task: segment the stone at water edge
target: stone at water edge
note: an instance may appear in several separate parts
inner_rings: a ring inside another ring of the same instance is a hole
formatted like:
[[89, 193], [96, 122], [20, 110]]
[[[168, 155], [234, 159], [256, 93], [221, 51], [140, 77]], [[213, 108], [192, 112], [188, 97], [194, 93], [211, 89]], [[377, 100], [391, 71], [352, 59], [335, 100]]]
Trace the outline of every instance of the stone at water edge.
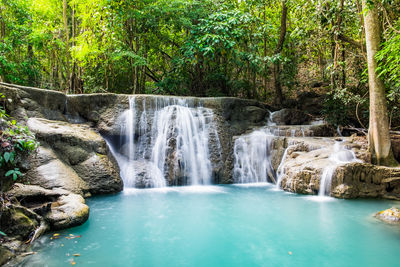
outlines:
[[381, 211], [376, 214], [375, 213], [375, 217], [385, 222], [393, 224], [400, 224], [400, 211], [398, 208], [392, 207], [392, 208], [382, 211]]

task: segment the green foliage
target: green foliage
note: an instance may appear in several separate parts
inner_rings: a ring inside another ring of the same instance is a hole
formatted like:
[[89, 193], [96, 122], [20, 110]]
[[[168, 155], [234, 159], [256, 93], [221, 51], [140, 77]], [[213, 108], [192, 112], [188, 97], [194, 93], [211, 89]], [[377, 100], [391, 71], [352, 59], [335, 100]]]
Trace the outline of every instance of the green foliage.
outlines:
[[19, 168], [15, 168], [15, 169], [10, 170], [6, 172], [5, 176], [8, 177], [8, 176], [12, 176], [13, 181], [15, 181], [19, 178], [17, 177], [21, 177], [22, 175], [22, 174], [19, 170]]
[[362, 98], [357, 94], [348, 89], [344, 88], [345, 89], [337, 89], [331, 92], [326, 95], [325, 100], [323, 107], [322, 113], [327, 121], [331, 124], [335, 126], [344, 125], [353, 125], [360, 126], [359, 123], [360, 123], [355, 117], [356, 109], [359, 108], [361, 115], [360, 117], [361, 123], [366, 123], [366, 117], [369, 115], [363, 111], [369, 110], [366, 107], [367, 102], [366, 98]]
[[[338, 110], [351, 117], [332, 119], [333, 123], [347, 123], [354, 117], [354, 101], [348, 102], [337, 96], [337, 89], [358, 88], [350, 92], [360, 99], [367, 86], [367, 80], [363, 74], [366, 67], [365, 48], [359, 49], [365, 40], [361, 19], [362, 11], [358, 1], [256, 0], [241, 1], [223, 0], [128, 0], [67, 0], [66, 11], [62, 0], [0, 0], [0, 81], [78, 93], [112, 92], [117, 93], [140, 93], [206, 96], [235, 96], [259, 99], [271, 102], [275, 92], [275, 79], [279, 79], [286, 97], [294, 97], [312, 81], [329, 82], [331, 86], [319, 93], [332, 92], [328, 95], [325, 112]], [[393, 108], [391, 114], [396, 118], [400, 92], [400, 36], [400, 1], [383, 0], [379, 1], [367, 1], [369, 6], [373, 3], [377, 5], [383, 26], [383, 38], [382, 49], [378, 54], [380, 76], [384, 78], [388, 89], [387, 96]], [[282, 50], [276, 48], [280, 39], [282, 7], [284, 1], [288, 9], [287, 28]], [[29, 142], [21, 141], [17, 150], [33, 147]], [[6, 119], [4, 111], [0, 110], [0, 117]], [[279, 75], [275, 73], [277, 64]]]
[[[6, 113], [4, 108], [0, 105], [0, 114], [2, 114], [0, 120], [1, 124], [0, 131], [0, 169], [4, 172], [5, 177], [11, 177], [15, 181], [17, 178], [22, 176], [21, 170], [17, 167], [25, 158], [25, 157], [37, 149], [39, 145], [34, 136], [29, 130], [26, 126], [22, 126], [18, 124], [15, 120], [11, 119]], [[4, 95], [0, 94], [0, 98], [4, 98]]]
[[378, 70], [380, 77], [384, 78], [388, 89], [388, 97], [390, 100], [398, 103], [400, 94], [400, 30], [400, 18], [396, 24], [394, 29], [391, 29], [387, 39], [382, 45], [382, 49], [377, 53], [377, 58], [379, 65]]

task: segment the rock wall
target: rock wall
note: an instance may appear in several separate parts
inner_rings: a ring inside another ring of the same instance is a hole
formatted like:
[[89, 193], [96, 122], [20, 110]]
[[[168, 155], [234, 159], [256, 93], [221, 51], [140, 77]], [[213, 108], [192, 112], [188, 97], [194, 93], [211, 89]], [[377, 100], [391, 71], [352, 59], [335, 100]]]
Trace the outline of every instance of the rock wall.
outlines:
[[[59, 177], [59, 181], [66, 176], [70, 177], [69, 186], [65, 185], [65, 189], [82, 194], [93, 193], [91, 194], [116, 192], [120, 190], [122, 185], [114, 181], [111, 187], [105, 184], [98, 186], [94, 185], [118, 176], [118, 168], [99, 134], [116, 138], [120, 137], [122, 124], [118, 120], [122, 112], [129, 108], [129, 95], [103, 94], [75, 95], [66, 95], [60, 92], [0, 83], [0, 92], [6, 95], [6, 106], [11, 116], [27, 124], [37, 135], [42, 144], [37, 160], [33, 161], [33, 169], [28, 176], [32, 180], [38, 180], [37, 184], [49, 187], [57, 185], [52, 181], [43, 182], [43, 177], [50, 176]], [[232, 137], [246, 132], [258, 126], [265, 125], [269, 117], [268, 106], [260, 102], [229, 97], [215, 98], [204, 98], [186, 97], [185, 99], [197, 106], [202, 106], [213, 110], [218, 134], [221, 145], [220, 149], [210, 147], [211, 157], [215, 161], [214, 178], [214, 183], [231, 183], [232, 148], [233, 149]], [[183, 99], [179, 97], [145, 95], [136, 95], [138, 112], [144, 109], [143, 105], [150, 106], [155, 106], [157, 102], [169, 99]], [[90, 136], [94, 140], [91, 144], [84, 136]], [[48, 171], [51, 169], [59, 169], [60, 171]], [[34, 179], [38, 175], [42, 178]]]

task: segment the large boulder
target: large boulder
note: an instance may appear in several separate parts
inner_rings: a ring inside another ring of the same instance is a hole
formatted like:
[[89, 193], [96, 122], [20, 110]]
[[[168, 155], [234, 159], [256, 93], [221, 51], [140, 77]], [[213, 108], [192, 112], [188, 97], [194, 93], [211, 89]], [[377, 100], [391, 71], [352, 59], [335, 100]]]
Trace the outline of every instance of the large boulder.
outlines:
[[46, 215], [45, 219], [49, 221], [51, 229], [55, 230], [68, 228], [79, 225], [87, 221], [89, 214], [89, 206], [85, 205], [85, 201], [83, 197], [79, 195], [75, 194], [69, 194], [67, 195], [63, 195], [58, 198], [57, 201], [51, 204], [51, 212]]
[[[332, 176], [331, 185], [331, 195], [335, 195], [335, 187], [342, 183], [337, 182], [338, 170], [352, 164], [362, 164], [360, 158], [364, 158], [368, 152], [363, 147], [356, 143], [350, 138], [345, 138], [341, 139], [340, 144], [335, 138], [288, 138], [286, 152], [280, 164], [280, 169], [276, 171], [280, 174], [281, 186], [284, 190], [304, 194], [317, 194], [320, 190], [321, 180], [324, 172], [331, 172]], [[341, 198], [346, 196], [338, 194]], [[351, 161], [355, 163], [346, 163]]]
[[88, 185], [89, 191], [92, 194], [102, 194], [113, 193], [121, 191], [123, 187], [123, 184], [119, 174], [119, 168], [117, 164], [111, 155], [104, 155], [97, 153], [93, 153], [89, 158], [82, 162], [72, 167], [81, 179]]
[[86, 195], [89, 191], [89, 185], [77, 174], [73, 168], [60, 159], [50, 147], [42, 145], [38, 150], [37, 154], [31, 161], [31, 169], [27, 173], [23, 179], [33, 185], [37, 185], [47, 189], [60, 188], [82, 195]]
[[43, 144], [39, 151], [37, 160], [32, 161], [35, 163], [31, 171], [27, 176], [32, 184], [36, 184], [46, 188], [60, 187], [72, 192], [84, 195], [88, 192], [92, 194], [97, 194], [112, 193], [121, 191], [123, 186], [122, 181], [119, 175], [119, 168], [108, 147], [104, 139], [87, 125], [69, 124], [71, 123], [35, 118], [30, 118], [27, 123], [29, 128], [35, 133], [37, 137]]

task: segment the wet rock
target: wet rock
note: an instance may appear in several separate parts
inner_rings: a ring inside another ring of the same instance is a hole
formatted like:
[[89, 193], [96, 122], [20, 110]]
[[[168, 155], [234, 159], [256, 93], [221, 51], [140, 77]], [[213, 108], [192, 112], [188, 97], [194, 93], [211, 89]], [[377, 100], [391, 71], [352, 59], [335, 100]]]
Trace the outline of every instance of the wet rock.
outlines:
[[132, 169], [135, 173], [136, 179], [134, 185], [134, 187], [139, 188], [151, 188], [157, 186], [153, 183], [155, 182], [154, 177], [156, 175], [163, 175], [160, 173], [154, 173], [157, 171], [157, 167], [153, 165], [153, 163], [146, 161], [133, 161], [132, 163], [131, 161], [132, 167]]
[[72, 194], [64, 195], [60, 196], [57, 201], [51, 204], [51, 211], [45, 217], [46, 220], [49, 221], [51, 229], [55, 230], [68, 228], [79, 225], [83, 224], [88, 219], [89, 215], [89, 206], [85, 205], [85, 201], [83, 197], [79, 195], [70, 193]]
[[[353, 164], [363, 164], [361, 163], [353, 163], [345, 164], [346, 160], [354, 155], [368, 153], [364, 150], [361, 150], [359, 146], [355, 146], [352, 142], [350, 138], [343, 138], [341, 146], [348, 150], [343, 150], [335, 151], [334, 147], [336, 140], [333, 138], [288, 138], [286, 155], [282, 159], [284, 163], [281, 167], [282, 177], [282, 181], [281, 186], [284, 190], [304, 194], [319, 194], [321, 180], [324, 170], [328, 167], [332, 167], [331, 195], [337, 197], [345, 197], [345, 193], [339, 189], [344, 190], [343, 182], [338, 182], [340, 170], [346, 166]], [[336, 160], [331, 158], [334, 153]], [[355, 154], [351, 154], [350, 149]]]
[[119, 168], [117, 164], [113, 159], [112, 155], [108, 156], [96, 153], [91, 155], [88, 159], [81, 163], [77, 165], [73, 166], [73, 168], [81, 179], [88, 185], [89, 191], [92, 194], [103, 194], [119, 192], [123, 189], [123, 185], [122, 180], [119, 175]]
[[400, 222], [400, 211], [398, 208], [392, 207], [392, 208], [382, 211], [381, 211], [376, 214], [375, 213], [375, 217], [387, 223], [394, 224], [399, 224]]

